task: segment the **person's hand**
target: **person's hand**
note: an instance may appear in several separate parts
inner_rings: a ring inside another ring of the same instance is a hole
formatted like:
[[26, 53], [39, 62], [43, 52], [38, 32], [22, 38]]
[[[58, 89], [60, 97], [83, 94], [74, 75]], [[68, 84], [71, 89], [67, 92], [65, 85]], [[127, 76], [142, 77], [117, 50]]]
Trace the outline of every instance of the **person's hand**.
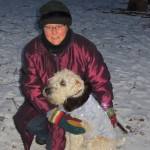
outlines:
[[57, 108], [55, 108], [50, 114], [49, 118], [48, 116], [48, 121], [59, 126], [64, 129], [64, 130], [73, 134], [81, 134], [86, 132], [84, 128], [81, 125], [81, 123], [82, 121], [76, 118], [71, 117], [68, 113], [67, 115], [66, 113], [61, 111]]
[[109, 110], [105, 110], [105, 111], [107, 114], [111, 122], [111, 123], [113, 126], [115, 128], [117, 124], [117, 120], [115, 112], [116, 111], [112, 108], [107, 109]]
[[111, 123], [115, 129], [116, 125], [117, 127], [117, 121], [116, 114], [115, 114], [111, 117], [110, 118]]

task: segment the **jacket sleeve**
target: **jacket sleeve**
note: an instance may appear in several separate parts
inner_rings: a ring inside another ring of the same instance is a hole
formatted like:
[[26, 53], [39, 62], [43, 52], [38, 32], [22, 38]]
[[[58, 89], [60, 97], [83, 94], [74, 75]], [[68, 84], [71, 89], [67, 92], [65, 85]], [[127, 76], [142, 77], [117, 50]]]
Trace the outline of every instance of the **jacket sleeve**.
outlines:
[[22, 69], [22, 79], [21, 77], [22, 86], [21, 86], [23, 94], [24, 94], [27, 99], [32, 105], [36, 110], [45, 115], [46, 115], [46, 111], [47, 113], [51, 108], [55, 107], [47, 101], [42, 94], [42, 89], [43, 91], [44, 86], [42, 82], [41, 78], [38, 73], [38, 71], [36, 67], [35, 62], [32, 56], [29, 52], [29, 50], [25, 49], [24, 58], [24, 63]]
[[113, 99], [112, 85], [110, 81], [110, 74], [106, 65], [103, 60], [103, 58], [101, 54], [97, 49], [95, 46], [92, 46], [89, 52], [87, 65], [88, 79], [90, 82], [93, 88], [93, 93], [95, 97], [99, 103], [103, 108], [105, 110], [111, 108], [109, 107], [113, 107], [112, 99]]

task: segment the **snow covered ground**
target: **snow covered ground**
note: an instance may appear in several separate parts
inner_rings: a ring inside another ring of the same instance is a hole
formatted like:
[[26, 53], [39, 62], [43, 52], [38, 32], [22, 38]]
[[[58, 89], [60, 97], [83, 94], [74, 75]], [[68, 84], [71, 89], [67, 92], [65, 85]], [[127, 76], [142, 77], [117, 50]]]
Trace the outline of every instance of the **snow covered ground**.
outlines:
[[[124, 150], [148, 150], [150, 146], [150, 18], [143, 15], [134, 16], [128, 15], [109, 13], [113, 9], [118, 10], [117, 8], [127, 8], [127, 0], [74, 0], [62, 0], [71, 10], [73, 21], [72, 27], [74, 31], [79, 33], [85, 36], [95, 43], [100, 51], [103, 55], [106, 62], [111, 73], [111, 79], [114, 89], [114, 106], [117, 112], [126, 123], [131, 126], [132, 132], [125, 135], [118, 127], [116, 130], [118, 137], [123, 136], [127, 137], [127, 141], [121, 149]], [[22, 142], [19, 135], [14, 126], [12, 118], [15, 113], [24, 100], [19, 88], [19, 79], [21, 64], [21, 60], [22, 50], [26, 43], [39, 34], [39, 31], [37, 30], [36, 21], [38, 14], [37, 12], [40, 6], [46, 2], [46, 0], [1, 0], [0, 3], [0, 150], [23, 150]], [[38, 146], [37, 144], [33, 143], [31, 150], [45, 150], [44, 146]]]

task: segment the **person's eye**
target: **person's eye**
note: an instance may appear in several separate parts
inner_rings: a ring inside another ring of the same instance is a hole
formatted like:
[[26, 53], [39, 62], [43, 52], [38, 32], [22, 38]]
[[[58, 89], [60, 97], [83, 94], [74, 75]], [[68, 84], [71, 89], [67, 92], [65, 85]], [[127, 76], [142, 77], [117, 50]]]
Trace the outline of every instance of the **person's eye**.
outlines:
[[52, 27], [47, 26], [47, 29], [52, 29]]
[[58, 25], [57, 28], [62, 28], [64, 26], [62, 25]]
[[44, 27], [48, 30], [51, 30], [53, 28], [50, 26], [46, 26]]

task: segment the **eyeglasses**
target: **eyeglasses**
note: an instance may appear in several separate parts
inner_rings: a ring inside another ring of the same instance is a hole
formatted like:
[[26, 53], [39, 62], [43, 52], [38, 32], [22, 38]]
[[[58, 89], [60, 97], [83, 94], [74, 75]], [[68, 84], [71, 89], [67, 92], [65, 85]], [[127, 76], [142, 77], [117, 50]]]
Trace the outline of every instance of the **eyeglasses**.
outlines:
[[49, 31], [52, 31], [54, 29], [58, 31], [62, 31], [64, 29], [65, 25], [61, 24], [59, 25], [54, 26], [56, 27], [50, 26], [44, 26], [45, 29]]

